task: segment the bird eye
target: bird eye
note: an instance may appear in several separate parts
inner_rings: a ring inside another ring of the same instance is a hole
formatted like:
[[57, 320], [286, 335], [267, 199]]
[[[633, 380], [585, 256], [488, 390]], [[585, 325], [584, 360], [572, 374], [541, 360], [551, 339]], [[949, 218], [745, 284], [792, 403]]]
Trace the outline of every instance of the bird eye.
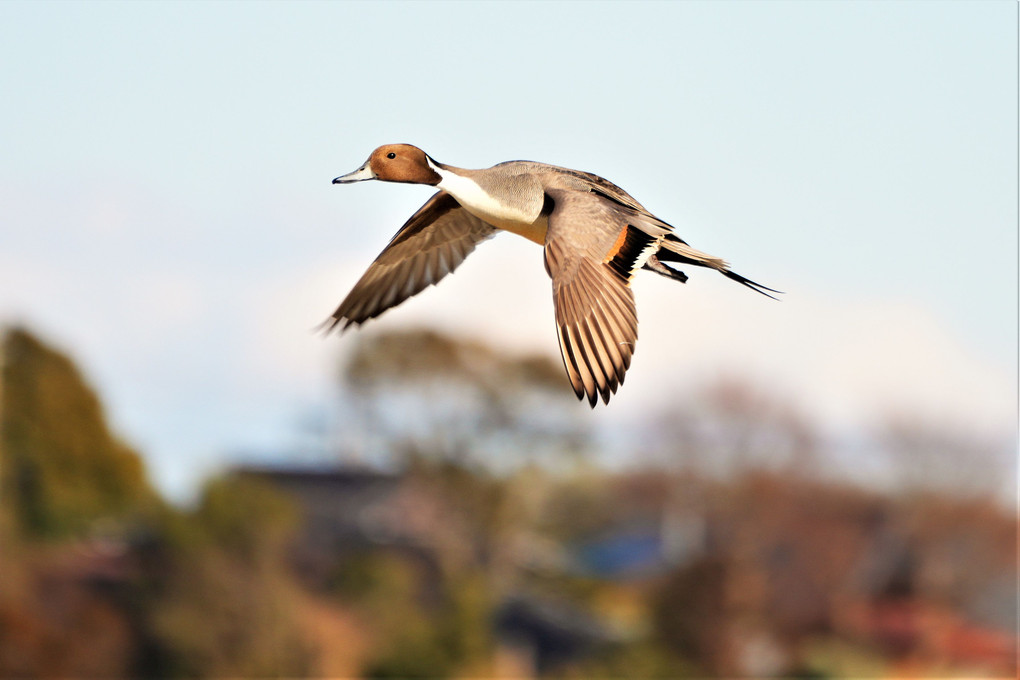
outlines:
[[391, 152], [387, 154], [387, 158], [390, 159], [395, 159], [396, 155], [394, 152]]

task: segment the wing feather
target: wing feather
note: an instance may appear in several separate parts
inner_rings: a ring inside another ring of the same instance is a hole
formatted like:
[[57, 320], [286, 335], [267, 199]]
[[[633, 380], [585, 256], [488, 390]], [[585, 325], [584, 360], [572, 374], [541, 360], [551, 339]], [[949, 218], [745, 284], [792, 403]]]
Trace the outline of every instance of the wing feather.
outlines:
[[364, 323], [436, 283], [456, 269], [478, 244], [494, 235], [496, 228], [470, 214], [448, 193], [441, 191], [433, 195], [402, 227], [370, 266], [326, 322], [327, 332], [342, 324], [341, 330]]
[[569, 342], [576, 365], [580, 373], [589, 402], [593, 407], [597, 403], [598, 397], [596, 390], [601, 378], [600, 374], [593, 369], [589, 358], [591, 349], [584, 347], [583, 337], [579, 331], [576, 323], [570, 327]]
[[606, 403], [622, 383], [630, 364], [637, 335], [636, 309], [626, 270], [611, 264], [614, 246], [627, 226], [626, 219], [611, 203], [594, 194], [548, 191], [553, 203], [545, 247], [546, 267], [552, 279], [557, 330], [563, 362], [572, 386], [579, 399], [587, 398], [593, 408], [599, 399]]

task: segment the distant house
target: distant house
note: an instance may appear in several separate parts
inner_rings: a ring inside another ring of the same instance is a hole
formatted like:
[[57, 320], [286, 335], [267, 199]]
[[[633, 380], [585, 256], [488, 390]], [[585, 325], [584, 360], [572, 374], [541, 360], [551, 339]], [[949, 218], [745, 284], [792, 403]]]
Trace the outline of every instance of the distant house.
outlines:
[[649, 477], [643, 473], [615, 479], [613, 494], [618, 517], [611, 527], [571, 547], [571, 562], [574, 570], [586, 575], [614, 581], [633, 581], [655, 576], [679, 567], [705, 555], [710, 549], [712, 527], [704, 505], [695, 497], [678, 497], [676, 489], [661, 477]]
[[[234, 470], [236, 476], [262, 481], [291, 497], [303, 511], [304, 522], [296, 559], [298, 568], [307, 576], [322, 577], [332, 563], [372, 552], [391, 551], [413, 559], [423, 570], [427, 582], [437, 582], [441, 563], [471, 557], [475, 540], [459, 522], [435, 491], [418, 486], [404, 476], [360, 468], [343, 467], [303, 469], [266, 467], [245, 467]], [[495, 609], [492, 624], [497, 643], [497, 666], [512, 669], [514, 677], [529, 677], [585, 657], [596, 647], [616, 638], [597, 617], [569, 602], [521, 593], [509, 593]], [[550, 563], [550, 556], [524, 540], [516, 552]]]
[[667, 507], [658, 521], [619, 527], [603, 533], [596, 537], [573, 546], [572, 552], [572, 564], [575, 570], [587, 575], [610, 580], [638, 580], [660, 574], [689, 562], [706, 552], [707, 522], [701, 517], [673, 512]]
[[663, 570], [667, 565], [664, 553], [661, 532], [654, 528], [615, 532], [578, 545], [574, 551], [574, 562], [580, 572], [600, 578], [614, 579], [625, 578], [637, 578], [657, 573]]
[[299, 468], [289, 467], [244, 467], [234, 470], [235, 475], [268, 483], [294, 500], [303, 512], [303, 525], [299, 543], [294, 549], [295, 566], [307, 577], [321, 579], [339, 561], [382, 550], [396, 552], [416, 562], [427, 583], [436, 583], [442, 552], [446, 549], [445, 526], [432, 520], [442, 513], [440, 500], [411, 486], [400, 475], [357, 467]]
[[358, 468], [324, 468], [262, 467], [246, 466], [235, 469], [235, 475], [267, 482], [296, 501], [303, 511], [305, 540], [310, 548], [334, 552], [345, 552], [369, 545], [396, 541], [397, 528], [386, 525], [384, 510], [392, 504], [400, 489], [400, 478], [393, 474]]
[[599, 646], [618, 640], [606, 626], [588, 612], [569, 602], [517, 593], [507, 598], [495, 612], [494, 631], [504, 655], [509, 654], [516, 656], [516, 673], [528, 677], [539, 677], [561, 666], [584, 658]]

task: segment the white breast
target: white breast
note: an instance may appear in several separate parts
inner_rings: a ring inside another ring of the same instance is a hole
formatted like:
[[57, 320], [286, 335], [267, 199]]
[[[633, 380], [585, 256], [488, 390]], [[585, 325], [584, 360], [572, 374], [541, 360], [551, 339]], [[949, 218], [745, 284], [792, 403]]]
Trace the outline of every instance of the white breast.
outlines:
[[494, 226], [523, 236], [540, 244], [544, 244], [547, 225], [547, 220], [540, 215], [537, 220], [524, 209], [499, 200], [487, 192], [474, 180], [440, 168], [433, 166], [442, 179], [437, 187], [448, 192], [465, 208], [475, 216]]

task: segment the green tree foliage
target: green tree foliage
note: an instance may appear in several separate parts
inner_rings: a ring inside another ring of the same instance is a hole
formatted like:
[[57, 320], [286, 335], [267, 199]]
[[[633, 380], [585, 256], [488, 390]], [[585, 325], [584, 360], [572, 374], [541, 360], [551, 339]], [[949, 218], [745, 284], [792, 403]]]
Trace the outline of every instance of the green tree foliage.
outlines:
[[223, 478], [214, 480], [206, 485], [195, 519], [214, 543], [250, 564], [264, 564], [279, 560], [288, 540], [292, 537], [299, 521], [299, 512], [291, 500], [266, 483], [246, 478]]
[[363, 669], [364, 676], [371, 678], [449, 677], [459, 670], [486, 660], [492, 653], [493, 641], [489, 630], [492, 612], [491, 587], [479, 570], [465, 569], [443, 575], [442, 592], [437, 602], [428, 602], [422, 596], [420, 584], [411, 564], [397, 556], [377, 555], [366, 557], [358, 567], [363, 573], [372, 575], [368, 582], [362, 577], [359, 582], [369, 587], [358, 593], [347, 592], [372, 626], [379, 643]]
[[154, 525], [155, 534], [148, 562], [149, 581], [143, 607], [143, 622], [149, 642], [149, 658], [143, 662], [142, 674], [169, 677], [235, 677], [300, 676], [311, 674], [314, 654], [303, 633], [295, 603], [300, 599], [298, 587], [288, 570], [285, 551], [297, 525], [298, 513], [288, 498], [263, 483], [241, 478], [220, 478], [207, 484], [197, 508], [191, 513], [166, 512]]
[[56, 538], [81, 534], [97, 519], [126, 517], [155, 499], [139, 455], [110, 431], [101, 404], [70, 359], [48, 347], [24, 329], [16, 328], [6, 331], [0, 349], [2, 368], [0, 375], [0, 488], [18, 532], [29, 538]]

